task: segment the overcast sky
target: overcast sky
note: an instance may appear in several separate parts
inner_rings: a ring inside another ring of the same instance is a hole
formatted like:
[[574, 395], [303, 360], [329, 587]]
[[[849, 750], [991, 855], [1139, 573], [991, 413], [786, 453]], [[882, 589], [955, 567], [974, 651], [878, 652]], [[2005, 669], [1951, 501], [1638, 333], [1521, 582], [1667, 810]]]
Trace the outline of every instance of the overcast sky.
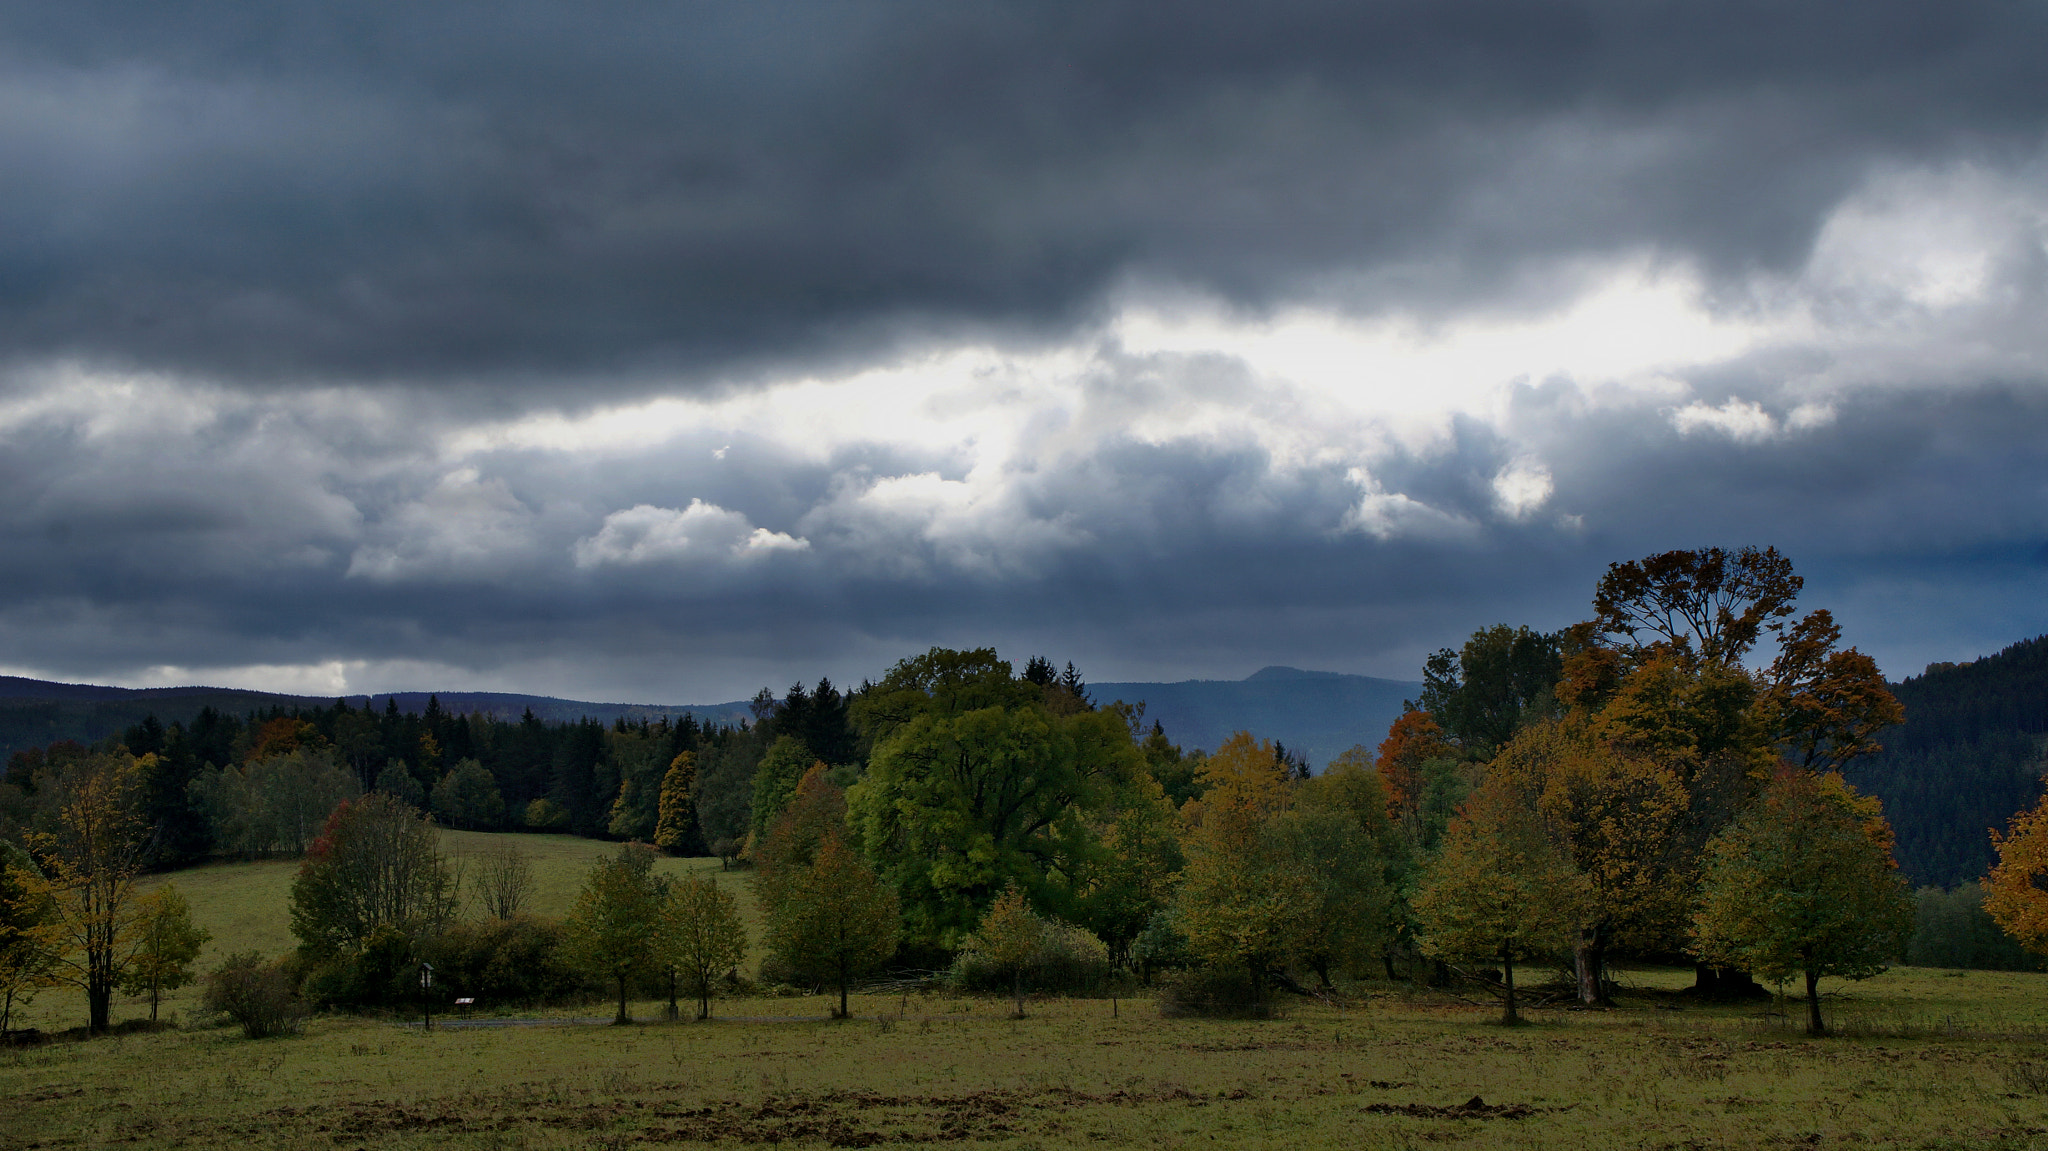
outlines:
[[1676, 547], [1778, 545], [1808, 578], [1807, 593], [1895, 678], [2048, 630], [2048, 8], [2037, 0], [1154, 4], [826, 3], [2, 3], [0, 31], [0, 672], [135, 686], [198, 682], [315, 693], [464, 688], [657, 703], [731, 699], [825, 674], [852, 683], [935, 643], [1073, 660], [1091, 680], [1237, 678], [1270, 663], [1415, 679], [1426, 653], [1496, 621], [1555, 627], [1580, 619], [1607, 563]]

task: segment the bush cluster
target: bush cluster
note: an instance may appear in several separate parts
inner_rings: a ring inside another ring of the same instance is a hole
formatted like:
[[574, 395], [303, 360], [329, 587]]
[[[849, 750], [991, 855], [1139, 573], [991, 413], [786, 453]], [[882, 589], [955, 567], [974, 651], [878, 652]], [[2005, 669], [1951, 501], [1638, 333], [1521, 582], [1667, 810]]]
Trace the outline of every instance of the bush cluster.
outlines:
[[[1092, 933], [1080, 927], [1054, 921], [1046, 924], [1040, 945], [1023, 974], [1022, 984], [1026, 993], [1101, 996], [1126, 990], [1127, 977], [1112, 965], [1105, 945]], [[947, 971], [946, 984], [954, 989], [979, 993], [1008, 994], [1013, 989], [1010, 973], [989, 962], [970, 940]]]
[[1270, 995], [1259, 997], [1248, 973], [1235, 968], [1203, 967], [1180, 972], [1160, 980], [1157, 1000], [1160, 1015], [1169, 1018], [1275, 1019], [1285, 1014], [1282, 1004]]
[[[530, 1005], [574, 999], [597, 992], [588, 975], [572, 966], [564, 952], [564, 928], [560, 923], [523, 915], [514, 919], [460, 923], [417, 943], [401, 931], [385, 927], [372, 934], [360, 951], [306, 963], [302, 972], [305, 998], [319, 1008], [415, 1010], [430, 999], [437, 1010], [449, 1007], [456, 998], [471, 998], [489, 1006]], [[419, 959], [422, 955], [434, 968], [434, 987], [427, 993], [419, 987]]]
[[290, 973], [282, 965], [266, 962], [256, 951], [232, 955], [206, 978], [202, 1002], [207, 1010], [226, 1015], [242, 1027], [246, 1036], [253, 1039], [300, 1032], [307, 1008], [295, 991]]

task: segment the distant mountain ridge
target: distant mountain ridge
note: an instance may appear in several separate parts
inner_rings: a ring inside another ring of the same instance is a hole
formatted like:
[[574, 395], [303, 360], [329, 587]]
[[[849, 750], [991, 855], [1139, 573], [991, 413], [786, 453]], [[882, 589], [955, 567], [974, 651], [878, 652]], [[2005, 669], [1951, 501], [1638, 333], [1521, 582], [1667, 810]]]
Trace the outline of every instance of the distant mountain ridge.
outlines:
[[414, 692], [313, 696], [197, 686], [134, 689], [0, 676], [0, 758], [22, 749], [68, 739], [88, 743], [118, 734], [152, 714], [165, 723], [188, 723], [206, 707], [238, 715], [277, 708], [330, 707], [340, 698], [356, 709], [367, 705], [381, 709], [394, 699], [401, 712], [420, 713], [434, 697], [445, 711], [458, 714], [480, 713], [507, 720], [519, 720], [527, 710], [546, 722], [574, 722], [588, 717], [608, 723], [620, 716], [632, 720], [667, 718], [673, 720], [690, 713], [705, 722], [732, 723], [751, 715], [746, 701], [715, 704], [665, 705], [591, 702], [513, 693], [477, 692]]
[[[239, 715], [274, 708], [330, 707], [339, 697], [358, 709], [366, 704], [381, 709], [394, 700], [401, 712], [418, 713], [435, 697], [444, 711], [517, 720], [528, 710], [544, 721], [675, 719], [690, 713], [701, 722], [732, 723], [752, 716], [747, 701], [674, 705], [595, 702], [498, 692], [409, 692], [315, 696], [196, 686], [135, 689], [0, 676], [0, 755], [69, 738], [88, 743], [117, 734], [152, 714], [164, 723], [189, 722], [205, 706]], [[1213, 750], [1239, 729], [1303, 752], [1317, 769], [1355, 743], [1376, 745], [1400, 710], [1402, 701], [1419, 693], [1421, 684], [1271, 665], [1240, 681], [1191, 680], [1172, 683], [1118, 682], [1088, 685], [1096, 702], [1145, 702], [1147, 722], [1158, 721], [1173, 741], [1185, 747]]]
[[1423, 684], [1325, 671], [1310, 671], [1278, 665], [1265, 667], [1242, 680], [1192, 680], [1169, 683], [1109, 682], [1089, 684], [1089, 693], [1099, 705], [1115, 701], [1146, 704], [1145, 721], [1158, 721], [1170, 740], [1188, 749], [1214, 750], [1239, 729], [1261, 738], [1277, 740], [1305, 755], [1316, 771], [1353, 745], [1377, 746], [1402, 710], [1403, 701], [1419, 696]]

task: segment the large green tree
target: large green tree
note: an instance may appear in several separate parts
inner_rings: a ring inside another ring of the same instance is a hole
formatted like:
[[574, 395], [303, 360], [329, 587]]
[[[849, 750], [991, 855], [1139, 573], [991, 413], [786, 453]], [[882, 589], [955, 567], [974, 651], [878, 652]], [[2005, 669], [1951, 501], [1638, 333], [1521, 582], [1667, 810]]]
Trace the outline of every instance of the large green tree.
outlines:
[[1055, 715], [1046, 709], [1041, 687], [1009, 676], [1009, 666], [990, 653], [933, 652], [897, 668], [857, 704], [857, 713], [876, 738], [867, 774], [848, 793], [851, 827], [858, 842], [902, 895], [912, 942], [949, 949], [959, 946], [997, 894], [1013, 882], [1025, 891], [1037, 909], [1063, 919], [1080, 920], [1086, 874], [1101, 847], [1088, 813], [1102, 807], [1111, 793], [1146, 772], [1122, 717], [1108, 710]]
[[1819, 980], [1830, 977], [1860, 980], [1883, 972], [1903, 951], [1914, 924], [1913, 901], [1890, 856], [1891, 834], [1874, 797], [1860, 796], [1837, 775], [1785, 769], [1772, 780], [1759, 798], [1710, 844], [1701, 905], [1694, 922], [1697, 953], [1712, 962], [1742, 967], [1774, 980], [1804, 975], [1808, 1034], [1825, 1035], [1818, 993]]
[[1429, 714], [1471, 759], [1487, 760], [1528, 721], [1549, 717], [1559, 709], [1553, 692], [1561, 671], [1559, 636], [1501, 624], [1475, 632], [1459, 650], [1442, 649], [1430, 656], [1425, 665], [1423, 693], [1413, 706]]

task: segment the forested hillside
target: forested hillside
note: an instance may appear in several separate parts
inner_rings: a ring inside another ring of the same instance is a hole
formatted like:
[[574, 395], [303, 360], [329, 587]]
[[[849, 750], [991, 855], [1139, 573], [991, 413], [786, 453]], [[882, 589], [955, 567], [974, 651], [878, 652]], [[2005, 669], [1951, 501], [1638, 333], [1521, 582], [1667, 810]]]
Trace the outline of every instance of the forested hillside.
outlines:
[[[190, 725], [204, 709], [237, 716], [329, 707], [336, 699], [204, 686], [134, 689], [0, 676], [0, 757], [65, 740], [89, 744], [117, 735], [153, 716], [161, 723]], [[478, 692], [401, 692], [343, 697], [353, 709], [382, 709], [394, 702], [399, 712], [418, 715], [434, 700], [443, 711], [516, 721], [528, 713], [547, 723], [573, 723], [582, 719], [677, 720], [688, 714], [705, 723], [733, 724], [748, 713], [746, 702], [699, 705], [662, 705], [590, 702], [521, 694]]]
[[1949, 886], [1980, 878], [1994, 859], [1988, 829], [2003, 829], [2013, 814], [2035, 802], [2042, 792], [2043, 737], [2048, 734], [2048, 635], [2016, 643], [1993, 655], [1966, 664], [1935, 664], [1891, 689], [1906, 708], [1906, 723], [1881, 733], [1883, 752], [1854, 761], [1847, 775], [1861, 789], [1880, 796], [1897, 835], [1899, 865], [1916, 883]]

